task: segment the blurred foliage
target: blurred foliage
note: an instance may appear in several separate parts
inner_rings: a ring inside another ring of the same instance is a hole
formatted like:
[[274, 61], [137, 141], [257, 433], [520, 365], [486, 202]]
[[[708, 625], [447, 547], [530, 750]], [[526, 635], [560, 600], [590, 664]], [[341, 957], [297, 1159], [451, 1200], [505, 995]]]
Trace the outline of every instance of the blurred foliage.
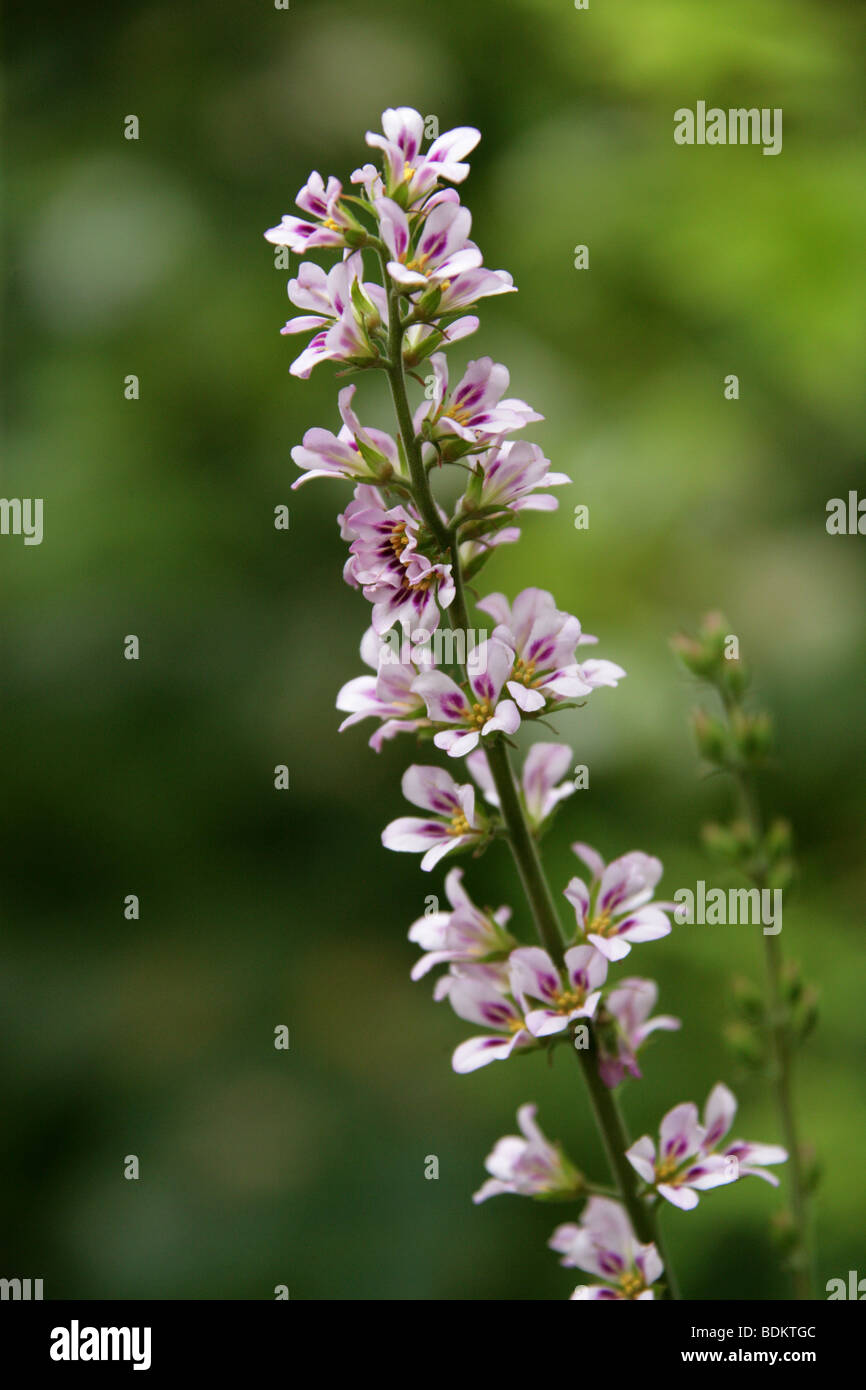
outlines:
[[[797, 1082], [804, 1125], [827, 1169], [818, 1199], [819, 1287], [862, 1259], [862, 988], [858, 973], [863, 896], [863, 544], [825, 533], [826, 500], [863, 488], [864, 8], [837, 0], [619, 1], [578, 12], [565, 0], [439, 2], [432, 12], [381, 3], [134, 3], [110, 9], [92, 2], [69, 8], [20, 7], [7, 16], [7, 241], [4, 495], [45, 498], [44, 544], [1, 538], [3, 754], [3, 1273], [45, 1278], [46, 1297], [268, 1298], [284, 1282], [295, 1298], [560, 1298], [576, 1282], [547, 1249], [551, 1209], [510, 1200], [471, 1207], [486, 1153], [531, 1097], [547, 1130], [601, 1177], [604, 1163], [574, 1067], [535, 1056], [458, 1079], [448, 1057], [468, 1029], [409, 980], [408, 926], [443, 880], [380, 850], [380, 827], [401, 809], [399, 774], [412, 752], [408, 739], [375, 757], [359, 730], [336, 736], [335, 691], [355, 673], [366, 604], [341, 584], [343, 550], [334, 520], [346, 490], [323, 481], [292, 495], [290, 448], [311, 424], [336, 424], [334, 379], [322, 367], [306, 385], [288, 377], [285, 282], [260, 234], [288, 211], [311, 166], [347, 178], [384, 106], [405, 103], [484, 132], [464, 193], [487, 264], [512, 270], [521, 293], [484, 305], [481, 331], [453, 354], [458, 363], [486, 352], [510, 365], [513, 389], [547, 417], [532, 435], [574, 480], [554, 517], [535, 517], [485, 573], [485, 588], [550, 587], [630, 676], [560, 722], [592, 784], [565, 807], [545, 850], [556, 891], [576, 869], [569, 842], [584, 837], [610, 856], [641, 846], [666, 860], [665, 890], [719, 876], [697, 839], [700, 822], [729, 814], [731, 789], [720, 779], [700, 780], [687, 723], [695, 689], [668, 652], [669, 634], [722, 604], [749, 654], [780, 750], [764, 795], [795, 827], [802, 881], [785, 905], [785, 944], [822, 992], [822, 1024], [805, 1051]], [[761, 942], [745, 928], [684, 927], [633, 957], [685, 1028], [655, 1045], [623, 1098], [635, 1136], [722, 1077], [740, 1084], [739, 1134], [776, 1140], [776, 1115], [761, 1082], [740, 1079], [722, 1034], [733, 1013], [732, 977], [760, 977]], [[692, 1297], [786, 1297], [769, 1230], [784, 1196], [747, 1181], [665, 1221], [681, 1284]], [[697, 102], [784, 108], [784, 149], [675, 147], [672, 111]], [[470, 871], [478, 901], [520, 903], [514, 870], [499, 847]], [[273, 530], [273, 506], [288, 501], [292, 530]], [[290, 765], [291, 792], [273, 791], [273, 766]], [[372, 389], [363, 414], [384, 423], [385, 401]], [[141, 895], [141, 921], [123, 920], [125, 894]], [[140, 636], [140, 662], [121, 659], [125, 634]], [[122, 1180], [125, 1154], [139, 1154], [141, 1181]], [[292, 1029], [288, 1054], [271, 1045], [277, 1023]], [[123, 378], [140, 375], [141, 400], [124, 401]], [[126, 114], [140, 116], [140, 141], [122, 139]], [[440, 1181], [423, 1180], [425, 1155], [439, 1155]], [[573, 529], [575, 504], [590, 506], [589, 531]], [[577, 243], [590, 246], [590, 270], [572, 268]], [[723, 378], [738, 373], [740, 400], [724, 400]]]

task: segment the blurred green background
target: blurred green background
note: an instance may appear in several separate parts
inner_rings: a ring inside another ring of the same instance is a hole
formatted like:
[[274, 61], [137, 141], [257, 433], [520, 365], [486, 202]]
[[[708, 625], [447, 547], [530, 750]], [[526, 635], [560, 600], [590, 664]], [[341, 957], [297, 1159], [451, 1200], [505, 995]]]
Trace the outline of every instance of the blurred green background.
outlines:
[[[604, 1165], [574, 1065], [533, 1056], [463, 1078], [450, 1072], [450, 1050], [472, 1031], [409, 979], [408, 927], [445, 876], [380, 849], [380, 828], [398, 813], [409, 739], [372, 754], [363, 727], [337, 737], [336, 691], [355, 673], [367, 605], [340, 582], [344, 551], [334, 519], [348, 491], [323, 481], [292, 495], [290, 449], [311, 424], [336, 427], [335, 385], [328, 367], [303, 384], [288, 376], [286, 278], [263, 239], [313, 167], [348, 180], [385, 105], [405, 104], [484, 132], [464, 193], [487, 264], [511, 270], [521, 293], [484, 304], [481, 331], [451, 354], [455, 366], [486, 352], [510, 365], [513, 389], [547, 417], [530, 434], [574, 481], [554, 517], [535, 517], [485, 571], [485, 588], [549, 587], [630, 675], [559, 722], [592, 784], [568, 803], [545, 848], [557, 893], [577, 867], [567, 845], [584, 837], [610, 857], [639, 846], [665, 859], [665, 887], [729, 883], [698, 845], [700, 821], [728, 811], [729, 787], [700, 778], [686, 723], [696, 693], [667, 650], [669, 633], [722, 606], [758, 674], [756, 694], [777, 714], [780, 760], [765, 786], [768, 806], [794, 820], [803, 876], [785, 903], [783, 943], [822, 990], [822, 1021], [798, 1072], [803, 1127], [827, 1166], [817, 1205], [818, 1285], [863, 1265], [863, 538], [826, 535], [825, 502], [866, 483], [863, 463], [864, 8], [837, 0], [615, 1], [577, 13], [567, 0], [410, 6], [375, 3], [166, 3], [14, 10], [7, 18], [7, 299], [3, 495], [45, 498], [44, 544], [0, 537], [2, 581], [3, 1274], [44, 1278], [46, 1298], [269, 1298], [284, 1283], [294, 1298], [566, 1298], [577, 1281], [545, 1246], [560, 1211], [508, 1198], [473, 1209], [485, 1156], [525, 1100], [536, 1099], [544, 1127], [601, 1178]], [[634, 1136], [724, 1077], [741, 1095], [738, 1135], [777, 1141], [777, 1119], [762, 1083], [741, 1076], [722, 1039], [734, 973], [761, 974], [761, 939], [746, 927], [685, 927], [626, 963], [661, 980], [660, 1007], [683, 1017], [682, 1034], [662, 1037], [623, 1096]], [[784, 1197], [755, 1180], [704, 1197], [696, 1213], [665, 1212], [667, 1238], [688, 1296], [787, 1298], [768, 1228]], [[697, 103], [784, 108], [784, 149], [676, 147], [672, 112]], [[511, 862], [499, 846], [468, 872], [479, 902], [514, 902], [518, 931], [530, 937]], [[386, 424], [374, 383], [361, 382], [362, 417]], [[273, 790], [274, 764], [290, 766], [291, 791]], [[290, 532], [272, 527], [276, 504], [291, 504]], [[141, 895], [141, 921], [123, 919], [126, 894]], [[574, 504], [590, 506], [590, 530], [573, 529]], [[140, 661], [122, 659], [127, 633], [140, 636]], [[273, 1028], [291, 1028], [290, 1052], [274, 1051]], [[139, 142], [122, 138], [125, 115], [140, 117]], [[126, 374], [140, 375], [140, 400], [123, 399]], [[726, 374], [740, 376], [740, 400], [723, 399]], [[121, 1176], [129, 1153], [141, 1159], [139, 1182]], [[579, 243], [590, 246], [590, 270], [572, 268]], [[439, 1156], [440, 1180], [423, 1178], [428, 1154]]]

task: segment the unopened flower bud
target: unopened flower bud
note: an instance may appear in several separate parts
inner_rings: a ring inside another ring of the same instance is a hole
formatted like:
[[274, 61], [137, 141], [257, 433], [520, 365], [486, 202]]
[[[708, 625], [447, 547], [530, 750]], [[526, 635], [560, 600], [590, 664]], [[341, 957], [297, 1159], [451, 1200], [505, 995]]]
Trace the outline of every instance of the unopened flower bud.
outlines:
[[770, 1223], [770, 1229], [773, 1242], [782, 1253], [788, 1253], [796, 1246], [798, 1238], [797, 1231], [791, 1212], [786, 1209], [781, 1209], [773, 1214]]
[[676, 634], [671, 640], [671, 648], [684, 665], [692, 674], [704, 678], [710, 678], [715, 672], [718, 662], [718, 655], [713, 651], [708, 651], [702, 643], [684, 634]]
[[722, 672], [724, 683], [730, 693], [737, 698], [743, 695], [748, 687], [749, 681], [749, 672], [744, 662], [738, 658], [725, 660]]
[[735, 838], [741, 853], [752, 853], [757, 847], [757, 841], [753, 827], [747, 819], [739, 818], [730, 824], [730, 832]]
[[437, 285], [432, 285], [429, 289], [425, 290], [418, 299], [415, 309], [416, 316], [420, 321], [430, 318], [435, 314], [441, 300], [442, 294], [441, 288]]
[[725, 635], [729, 630], [730, 625], [724, 615], [716, 609], [703, 616], [699, 628], [699, 635], [701, 642], [723, 644]]
[[735, 710], [731, 722], [735, 744], [739, 753], [746, 762], [759, 761], [768, 754], [772, 746], [772, 722], [766, 713], [748, 714], [740, 710]]
[[823, 1164], [816, 1154], [812, 1145], [802, 1145], [800, 1149], [803, 1186], [806, 1193], [811, 1194], [815, 1192], [819, 1185], [823, 1176]]
[[753, 980], [744, 976], [739, 976], [732, 981], [732, 992], [737, 1009], [746, 1019], [754, 1023], [760, 1022], [765, 1017], [765, 1009], [763, 997], [760, 990]]
[[792, 960], [788, 960], [784, 963], [781, 975], [781, 985], [784, 998], [792, 1005], [796, 1005], [801, 1000], [804, 990], [804, 985], [801, 968], [798, 962]]
[[732, 833], [731, 829], [715, 823], [707, 823], [702, 828], [701, 834], [703, 842], [709, 851], [718, 857], [730, 861], [738, 861], [742, 856], [742, 847], [736, 835]]
[[346, 245], [354, 249], [359, 249], [367, 245], [369, 238], [368, 233], [362, 228], [358, 228], [346, 227], [343, 233], [343, 237]]
[[760, 1035], [755, 1028], [742, 1021], [733, 1021], [726, 1026], [724, 1032], [725, 1041], [739, 1062], [747, 1068], [754, 1069], [760, 1066], [765, 1060], [764, 1046]]
[[773, 821], [767, 831], [764, 843], [764, 848], [768, 861], [773, 862], [778, 859], [789, 855], [792, 845], [792, 829], [790, 824], [787, 820], [779, 818]]
[[727, 732], [723, 723], [700, 708], [693, 712], [692, 723], [699, 754], [710, 762], [716, 764], [725, 763], [727, 752]]

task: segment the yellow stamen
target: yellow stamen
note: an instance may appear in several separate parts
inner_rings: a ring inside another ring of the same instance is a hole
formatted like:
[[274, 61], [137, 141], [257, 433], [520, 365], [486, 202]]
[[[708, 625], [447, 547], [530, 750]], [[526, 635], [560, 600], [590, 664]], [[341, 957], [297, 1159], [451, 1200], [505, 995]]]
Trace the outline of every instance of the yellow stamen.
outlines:
[[636, 1294], [642, 1291], [644, 1287], [643, 1280], [639, 1274], [630, 1271], [622, 1275], [619, 1282], [620, 1287], [626, 1298], [634, 1298]]
[[469, 722], [479, 729], [492, 717], [493, 710], [490, 701], [486, 699], [482, 701], [473, 703], [472, 708], [472, 712]]
[[463, 812], [456, 812], [452, 817], [447, 833], [452, 836], [461, 836], [470, 833], [471, 828], [467, 819]]
[[582, 1005], [585, 999], [585, 991], [581, 989], [573, 989], [571, 990], [561, 991], [554, 996], [553, 1002], [556, 1008], [561, 1012], [565, 1012]]
[[528, 687], [533, 684], [535, 674], [536, 666], [534, 661], [525, 662], [522, 658], [518, 657], [515, 660], [512, 678]]
[[611, 912], [604, 912], [591, 921], [587, 931], [599, 935], [603, 937], [607, 935], [611, 925]]

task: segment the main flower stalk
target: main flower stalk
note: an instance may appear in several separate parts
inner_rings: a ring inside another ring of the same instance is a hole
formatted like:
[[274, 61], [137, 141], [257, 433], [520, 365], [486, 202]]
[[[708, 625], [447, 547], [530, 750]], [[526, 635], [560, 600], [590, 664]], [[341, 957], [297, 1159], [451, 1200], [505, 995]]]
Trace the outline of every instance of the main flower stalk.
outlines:
[[[608, 972], [637, 945], [669, 936], [672, 905], [653, 899], [664, 868], [654, 856], [633, 850], [607, 863], [589, 844], [571, 846], [584, 866], [562, 891], [574, 913], [574, 929], [567, 943], [538, 851], [538, 838], [577, 784], [565, 777], [574, 759], [569, 746], [541, 740], [529, 747], [517, 782], [508, 752], [518, 731], [585, 703], [597, 688], [615, 688], [626, 673], [618, 664], [579, 652], [597, 641], [543, 589], [527, 588], [512, 598], [493, 592], [475, 600], [494, 630], [477, 642], [469, 626], [465, 591], [498, 546], [518, 541], [524, 512], [554, 511], [566, 474], [553, 472], [539, 445], [511, 437], [542, 416], [508, 392], [509, 370], [486, 355], [469, 362], [459, 382], [450, 382], [447, 348], [479, 327], [473, 310], [481, 299], [515, 290], [509, 273], [485, 268], [456, 188], [470, 170], [464, 159], [481, 136], [473, 127], [456, 128], [423, 149], [427, 123], [417, 111], [401, 107], [383, 112], [383, 132], [367, 132], [367, 142], [381, 157], [351, 174], [358, 195], [314, 171], [295, 199], [305, 216], [286, 215], [265, 237], [300, 254], [319, 249], [342, 253], [329, 271], [305, 260], [289, 285], [289, 298], [302, 312], [281, 331], [314, 335], [289, 369], [303, 380], [322, 361], [338, 362], [350, 373], [386, 372], [396, 419], [396, 436], [363, 424], [354, 407], [355, 383], [339, 390], [340, 432], [311, 427], [291, 453], [303, 475], [352, 482], [355, 492], [338, 521], [349, 551], [343, 577], [372, 605], [360, 655], [371, 672], [349, 681], [336, 697], [345, 728], [373, 717], [372, 747], [405, 733], [427, 741], [468, 777], [459, 782], [443, 766], [411, 764], [403, 774], [402, 793], [423, 815], [398, 816], [381, 833], [386, 849], [419, 854], [428, 873], [446, 856], [483, 852], [497, 837], [509, 840], [540, 946], [524, 946], [509, 930], [510, 908], [482, 909], [473, 902], [456, 867], [445, 876], [448, 910], [429, 910], [408, 931], [423, 953], [411, 971], [414, 980], [441, 966], [433, 994], [482, 1031], [457, 1046], [453, 1069], [463, 1075], [520, 1052], [569, 1047], [578, 1057], [617, 1193], [591, 1182], [540, 1129], [532, 1103], [517, 1111], [521, 1135], [502, 1138], [486, 1160], [490, 1177], [474, 1200], [506, 1193], [581, 1204], [581, 1222], [558, 1227], [550, 1242], [564, 1263], [598, 1276], [599, 1282], [574, 1289], [575, 1300], [649, 1300], [676, 1296], [672, 1272], [661, 1251], [657, 1215], [662, 1199], [689, 1210], [702, 1190], [753, 1172], [776, 1181], [755, 1165], [784, 1161], [784, 1151], [740, 1141], [720, 1149], [737, 1104], [721, 1083], [710, 1092], [702, 1123], [693, 1104], [677, 1105], [662, 1121], [659, 1151], [647, 1135], [631, 1145], [613, 1090], [627, 1077], [641, 1077], [637, 1054], [653, 1032], [678, 1030], [681, 1020], [652, 1012], [659, 992], [653, 980], [632, 976], [608, 982]], [[449, 512], [438, 502], [430, 483], [446, 467], [461, 470], [466, 488]], [[418, 381], [425, 362], [424, 399], [411, 411], [406, 373]], [[365, 255], [377, 258], [382, 282], [364, 281]]]

